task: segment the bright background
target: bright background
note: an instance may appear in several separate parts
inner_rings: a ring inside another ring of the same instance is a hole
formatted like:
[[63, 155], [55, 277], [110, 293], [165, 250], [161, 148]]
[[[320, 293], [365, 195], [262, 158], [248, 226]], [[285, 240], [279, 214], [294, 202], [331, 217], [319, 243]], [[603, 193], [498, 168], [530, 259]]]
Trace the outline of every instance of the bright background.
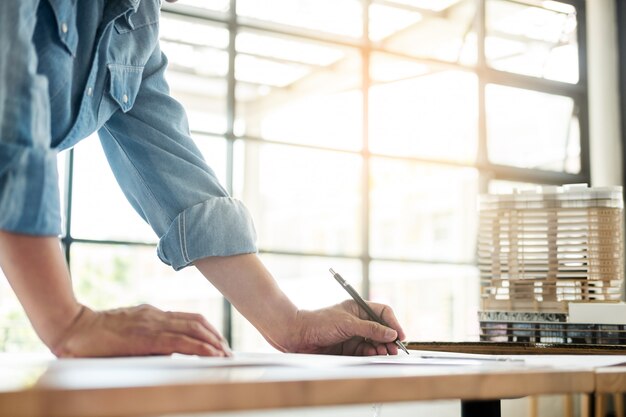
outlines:
[[[580, 1], [434, 0], [195, 0], [180, 0], [177, 4], [164, 6], [161, 23], [162, 48], [171, 60], [167, 75], [173, 94], [187, 108], [193, 137], [225, 186], [251, 209], [259, 236], [260, 255], [286, 293], [302, 308], [319, 308], [347, 297], [327, 271], [331, 266], [371, 299], [392, 305], [411, 340], [478, 340], [479, 280], [474, 258], [478, 194], [509, 191], [517, 185], [589, 182], [585, 63], [581, 59], [585, 37], [584, 7]], [[97, 139], [93, 136], [59, 157], [65, 228], [63, 239], [78, 299], [96, 309], [150, 303], [161, 308], [200, 312], [225, 333], [236, 350], [263, 351], [272, 349], [193, 267], [176, 273], [158, 261], [155, 252], [156, 237], [125, 200], [110, 171]], [[0, 279], [0, 351], [44, 351], [4, 278]]]

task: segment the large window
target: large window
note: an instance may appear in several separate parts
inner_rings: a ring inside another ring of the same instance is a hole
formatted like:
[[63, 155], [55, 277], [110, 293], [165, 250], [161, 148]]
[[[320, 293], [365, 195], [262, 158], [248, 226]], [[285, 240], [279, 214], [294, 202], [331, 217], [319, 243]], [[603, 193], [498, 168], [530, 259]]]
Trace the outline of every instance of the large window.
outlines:
[[[228, 189], [251, 209], [258, 230], [261, 256], [287, 294], [302, 308], [319, 308], [347, 297], [327, 272], [332, 266], [371, 299], [393, 305], [411, 340], [476, 340], [478, 336], [479, 279], [475, 261], [476, 210], [479, 193], [506, 191], [517, 185], [589, 182], [584, 2], [580, 0], [184, 0], [163, 6], [161, 25], [162, 48], [171, 60], [167, 75], [173, 94], [188, 110], [192, 133], [204, 155]], [[105, 163], [98, 141], [91, 137], [62, 157], [65, 221], [64, 243], [78, 297], [98, 309], [147, 302], [163, 308], [201, 312], [228, 336], [236, 350], [267, 350], [270, 346], [192, 267], [175, 274], [156, 259], [154, 235], [125, 201]], [[0, 350], [38, 347], [19, 307], [3, 280], [0, 289]]]

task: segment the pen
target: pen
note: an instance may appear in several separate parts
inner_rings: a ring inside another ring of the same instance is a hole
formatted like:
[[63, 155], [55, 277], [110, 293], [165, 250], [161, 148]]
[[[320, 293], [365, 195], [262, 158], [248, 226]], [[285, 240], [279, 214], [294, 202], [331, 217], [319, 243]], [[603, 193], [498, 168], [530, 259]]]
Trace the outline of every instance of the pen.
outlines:
[[[333, 276], [339, 283], [351, 296], [354, 300], [369, 316], [372, 320], [377, 322], [383, 326], [390, 327], [384, 320], [375, 313], [356, 291], [353, 287], [348, 284], [343, 277], [342, 277], [331, 268], [329, 270]], [[409, 353], [408, 351], [401, 341], [397, 337], [394, 343], [408, 355]]]

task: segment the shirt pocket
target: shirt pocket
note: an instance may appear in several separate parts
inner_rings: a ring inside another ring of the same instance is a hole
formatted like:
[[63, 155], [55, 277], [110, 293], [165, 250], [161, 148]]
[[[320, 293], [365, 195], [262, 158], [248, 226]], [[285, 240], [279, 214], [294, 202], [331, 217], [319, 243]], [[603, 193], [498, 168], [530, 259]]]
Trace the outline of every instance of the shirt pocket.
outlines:
[[128, 112], [133, 106], [140, 88], [142, 80], [143, 66], [135, 66], [119, 64], [108, 64], [109, 77], [110, 81], [109, 88], [109, 95], [124, 113]]
[[53, 12], [57, 35], [60, 42], [72, 57], [76, 56], [78, 41], [78, 31], [76, 25], [76, 7], [70, 2], [63, 0], [49, 0], [49, 5]]
[[[58, 94], [67, 91], [73, 69], [77, 43], [75, 27], [72, 23], [71, 10], [64, 12], [69, 16], [66, 23], [59, 23], [57, 13], [50, 2], [42, 1], [39, 5], [37, 11], [37, 23], [32, 37], [32, 41], [37, 53], [38, 72], [48, 78], [48, 95], [52, 101]], [[68, 25], [65, 33], [59, 28], [63, 25]]]

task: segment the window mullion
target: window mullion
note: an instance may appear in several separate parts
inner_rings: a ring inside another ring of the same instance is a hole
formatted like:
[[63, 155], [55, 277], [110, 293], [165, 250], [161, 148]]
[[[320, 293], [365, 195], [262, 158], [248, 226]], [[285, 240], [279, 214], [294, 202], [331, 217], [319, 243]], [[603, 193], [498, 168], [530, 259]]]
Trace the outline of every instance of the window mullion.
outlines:
[[362, 292], [366, 298], [370, 298], [370, 247], [369, 243], [370, 237], [370, 165], [369, 142], [369, 90], [371, 85], [370, 74], [371, 55], [369, 35], [369, 9], [371, 0], [363, 0], [363, 29], [362, 38], [363, 42], [362, 51], [362, 124], [363, 139], [362, 158], [362, 225], [362, 240], [361, 244], [362, 260]]
[[[226, 169], [226, 185], [228, 192], [232, 195], [234, 192], [233, 182], [234, 174], [234, 145], [235, 139], [234, 129], [236, 114], [236, 101], [235, 97], [236, 91], [235, 65], [236, 55], [236, 38], [238, 29], [237, 25], [236, 0], [230, 0], [230, 4], [228, 24], [229, 33], [228, 56], [227, 95], [227, 117], [226, 138], [227, 142], [226, 155], [227, 160]], [[225, 298], [223, 298], [223, 335], [231, 347], [233, 340], [233, 312], [231, 303]]]

